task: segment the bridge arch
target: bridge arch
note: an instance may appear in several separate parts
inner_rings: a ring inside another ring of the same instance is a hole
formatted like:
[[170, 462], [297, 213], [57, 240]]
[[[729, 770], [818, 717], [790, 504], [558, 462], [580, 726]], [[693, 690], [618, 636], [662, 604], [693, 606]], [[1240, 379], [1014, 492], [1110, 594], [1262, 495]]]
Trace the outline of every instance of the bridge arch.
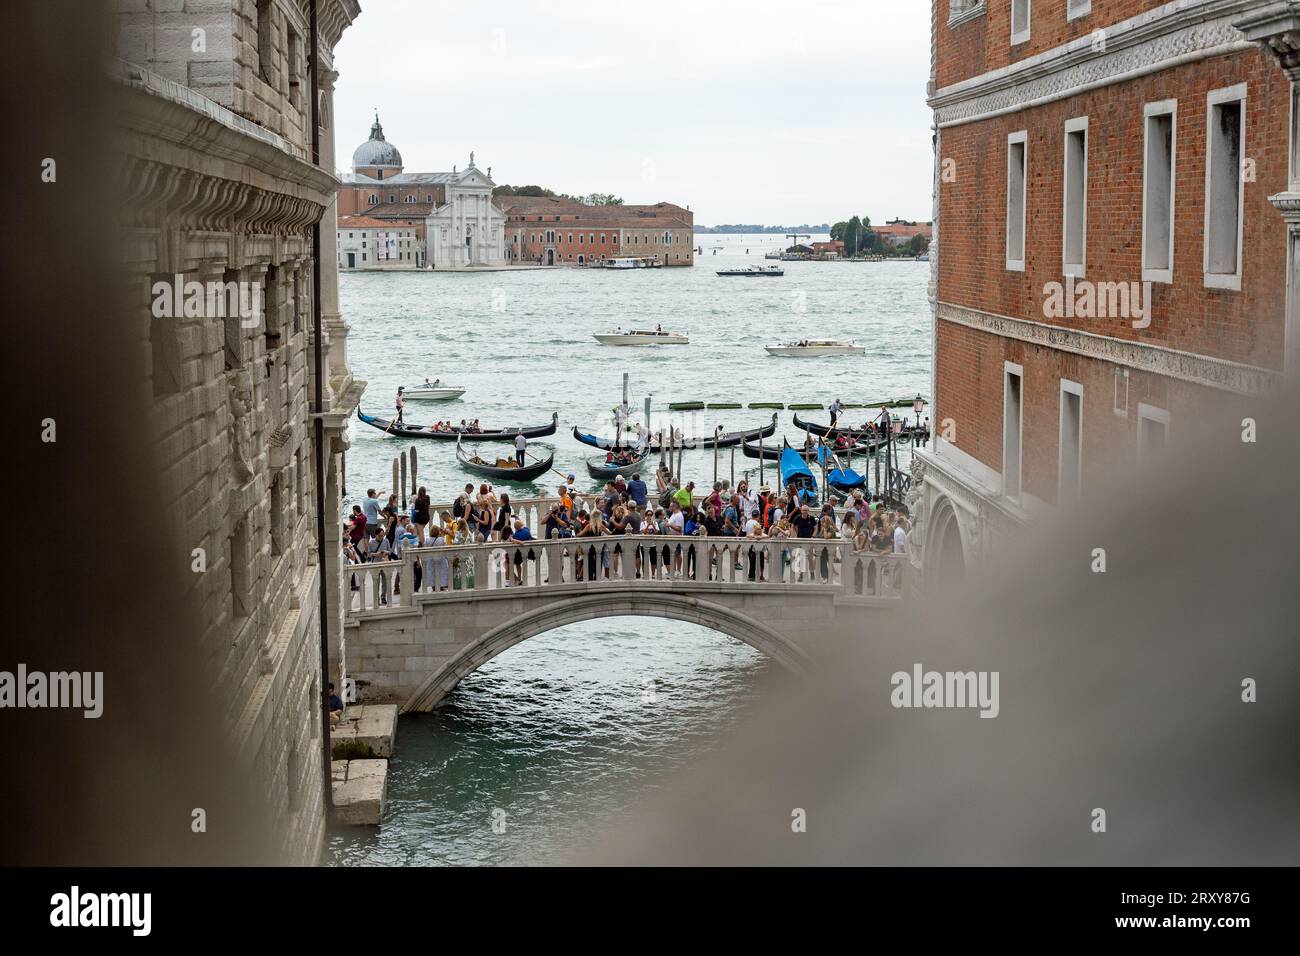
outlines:
[[527, 611], [485, 632], [430, 675], [411, 695], [402, 707], [402, 713], [431, 710], [466, 676], [503, 652], [529, 638], [568, 624], [610, 617], [638, 616], [663, 618], [702, 625], [746, 643], [788, 670], [800, 675], [812, 668], [812, 659], [782, 634], [746, 614], [725, 606], [685, 595], [615, 590], [557, 600]]
[[950, 498], [945, 495], [938, 498], [933, 507], [928, 541], [925, 547], [925, 553], [933, 569], [933, 579], [939, 588], [958, 583], [964, 578], [966, 569], [965, 546], [956, 509]]

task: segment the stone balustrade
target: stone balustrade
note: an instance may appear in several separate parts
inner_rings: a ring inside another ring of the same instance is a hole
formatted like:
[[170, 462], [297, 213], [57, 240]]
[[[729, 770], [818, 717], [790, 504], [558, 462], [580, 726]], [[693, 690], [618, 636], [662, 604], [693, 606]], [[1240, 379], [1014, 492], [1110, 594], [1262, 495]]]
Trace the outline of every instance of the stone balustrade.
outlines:
[[[621, 535], [406, 548], [400, 560], [352, 565], [347, 568], [354, 584], [346, 613], [354, 619], [387, 614], [425, 604], [462, 602], [506, 592], [516, 595], [635, 587], [673, 591], [771, 591], [823, 592], [836, 602], [876, 602], [901, 598], [906, 556], [855, 552], [849, 542], [843, 540], [644, 535]], [[421, 574], [418, 594], [414, 586], [417, 562]], [[530, 523], [538, 519], [530, 506]]]

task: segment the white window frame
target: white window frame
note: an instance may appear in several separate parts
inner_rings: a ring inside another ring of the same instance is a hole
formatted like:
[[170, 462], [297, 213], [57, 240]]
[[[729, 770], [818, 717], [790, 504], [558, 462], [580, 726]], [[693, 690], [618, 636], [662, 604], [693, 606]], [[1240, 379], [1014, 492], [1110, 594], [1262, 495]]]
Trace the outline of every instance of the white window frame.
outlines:
[[[1176, 206], [1177, 158], [1177, 99], [1170, 99], [1146, 104], [1144, 108], [1144, 120], [1143, 150], [1144, 160], [1142, 206], [1142, 236], [1141, 255], [1143, 280], [1171, 284], [1173, 280]], [[1149, 269], [1147, 262], [1147, 214], [1148, 184], [1150, 176], [1149, 159], [1150, 120], [1154, 117], [1169, 115], [1171, 120], [1169, 205], [1168, 269]]]
[[[1130, 377], [1128, 369], [1116, 367], [1114, 371], [1114, 381], [1113, 412], [1117, 417], [1128, 418], [1128, 408], [1130, 393]], [[1122, 407], [1119, 402], [1120, 386], [1121, 380], [1123, 384], [1124, 401]]]
[[[1062, 164], [1063, 205], [1062, 220], [1063, 231], [1062, 244], [1062, 274], [1083, 278], [1086, 273], [1088, 228], [1088, 159], [1090, 150], [1089, 117], [1085, 115], [1067, 120], [1064, 126]], [[1084, 144], [1082, 165], [1083, 197], [1081, 205], [1082, 239], [1080, 246], [1080, 262], [1068, 263], [1066, 256], [1068, 245], [1068, 214], [1071, 182], [1070, 178], [1068, 152], [1070, 135], [1077, 132], [1084, 133]]]
[[1067, 0], [1067, 7], [1066, 16], [1067, 22], [1075, 20], [1087, 16], [1091, 13], [1091, 4], [1092, 0]]
[[[1247, 83], [1241, 83], [1234, 86], [1211, 91], [1207, 95], [1205, 157], [1205, 181], [1203, 239], [1203, 275], [1205, 288], [1240, 291], [1244, 258], [1244, 208], [1245, 188], [1240, 179], [1242, 172], [1239, 164], [1246, 158], [1247, 92]], [[1210, 141], [1213, 132], [1214, 108], [1219, 105], [1239, 101], [1241, 119], [1239, 131], [1238, 155], [1239, 161], [1238, 170], [1237, 253], [1236, 270], [1232, 274], [1209, 272], [1212, 168]]]
[[[1017, 502], [1023, 497], [1023, 475], [1024, 453], [1023, 437], [1025, 398], [1025, 384], [1023, 366], [1004, 360], [1003, 389], [1003, 442], [1002, 465], [1002, 492], [1004, 497]], [[1013, 375], [1018, 376], [1020, 388], [1020, 404], [1017, 443], [1018, 454], [1016, 491], [1014, 495], [1008, 493], [1007, 474], [1007, 464], [1008, 444], [1006, 438], [1006, 423], [1009, 395], [1009, 378]]]
[[[1010, 23], [1011, 27], [1010, 42], [1011, 46], [1019, 45], [1029, 41], [1031, 35], [1032, 21], [1032, 0], [1011, 0], [1010, 7]], [[1015, 8], [1017, 4], [1023, 2], [1025, 10], [1025, 28], [1017, 34], [1015, 30]]]
[[[1006, 246], [1006, 270], [1024, 272], [1027, 246], [1027, 198], [1028, 164], [1027, 131], [1022, 130], [1008, 135], [1007, 142], [1007, 181]], [[1012, 217], [1012, 205], [1011, 200], [1012, 146], [1018, 143], [1022, 146], [1022, 167], [1020, 209], [1020, 259], [1013, 258], [1010, 244]]]
[[1150, 404], [1139, 402], [1137, 408], [1137, 449], [1139, 461], [1145, 460], [1150, 453], [1144, 446], [1142, 422], [1146, 420], [1155, 421], [1163, 424], [1165, 431], [1165, 443], [1167, 448], [1170, 435], [1170, 414], [1168, 410]]
[[[1077, 473], [1075, 481], [1076, 489], [1072, 501], [1082, 496], [1082, 486], [1083, 464], [1082, 460], [1083, 446], [1083, 405], [1084, 389], [1082, 384], [1063, 378], [1060, 382], [1058, 444], [1058, 476], [1057, 497], [1058, 505], [1063, 503], [1065, 435], [1065, 411], [1067, 394], [1075, 395], [1079, 401], [1079, 411], [1078, 434], [1076, 444], [1076, 455]], [[1023, 379], [1022, 381], [1022, 409], [1023, 407]]]

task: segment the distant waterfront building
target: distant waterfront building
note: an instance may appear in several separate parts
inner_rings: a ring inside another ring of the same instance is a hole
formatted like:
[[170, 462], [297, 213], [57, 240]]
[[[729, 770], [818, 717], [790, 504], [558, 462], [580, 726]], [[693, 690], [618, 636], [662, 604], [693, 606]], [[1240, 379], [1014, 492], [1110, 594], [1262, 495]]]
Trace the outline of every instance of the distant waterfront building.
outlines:
[[341, 270], [410, 270], [423, 268], [426, 263], [425, 241], [422, 237], [425, 225], [424, 220], [379, 219], [367, 216], [341, 216], [338, 220], [338, 265]]
[[911, 550], [925, 568], [926, 585], [958, 574], [1043, 510], [1076, 499], [1097, 479], [1126, 471], [1196, 425], [1193, 410], [1206, 400], [1219, 404], [1268, 389], [1295, 363], [1300, 334], [1296, 287], [1300, 202], [1296, 89], [1300, 68], [1300, 3], [1295, 0], [1123, 0], [1061, 0], [1051, 4], [1026, 0], [933, 0], [931, 104], [935, 129], [934, 205], [938, 243], [931, 253], [931, 300], [934, 317], [933, 448], [916, 454], [913, 490], [919, 520]]
[[424, 247], [419, 267], [448, 268], [500, 265], [506, 262], [504, 229], [505, 217], [492, 201], [493, 180], [475, 165], [473, 153], [464, 171], [453, 167], [451, 172], [405, 173], [400, 150], [386, 140], [377, 114], [368, 139], [354, 150], [351, 174], [346, 176], [339, 198], [340, 231], [343, 217], [364, 216], [372, 219], [402, 221], [418, 220], [415, 237]]
[[841, 258], [844, 254], [844, 240], [831, 240], [823, 242], [819, 241], [812, 244], [812, 253], [816, 258], [830, 260]]
[[[327, 588], [333, 672], [327, 677], [341, 687], [342, 577], [335, 544], [323, 569], [317, 561], [313, 407], [313, 270], [319, 267], [326, 366], [322, 415], [326, 443], [325, 522], [332, 546], [341, 506], [342, 459], [348, 422], [364, 387], [347, 366], [347, 326], [339, 312], [334, 241], [332, 49], [360, 11], [357, 0], [320, 0], [321, 165], [311, 163], [310, 45], [305, 4], [292, 0], [207, 0], [199, 5], [126, 3], [114, 3], [120, 108], [113, 110], [121, 141], [118, 177], [124, 198], [119, 232], [124, 274], [138, 291], [138, 323], [121, 334], [137, 336], [152, 357], [153, 428], [168, 494], [158, 512], [205, 556], [206, 568], [191, 578], [205, 624], [196, 647], [210, 663], [211, 681], [227, 709], [211, 716], [228, 728], [246, 758], [245, 782], [263, 790], [287, 861], [316, 862], [326, 830], [322, 745], [319, 588]], [[222, 290], [196, 314], [167, 307], [166, 295], [180, 293], [179, 284], [220, 283]], [[313, 262], [312, 226], [323, 220], [321, 260]], [[194, 30], [204, 30], [206, 50], [195, 53], [190, 39]], [[250, 823], [226, 820], [223, 829]]]
[[497, 196], [494, 201], [506, 217], [507, 248], [510, 260], [548, 265], [594, 265], [612, 257], [638, 257], [672, 266], [691, 266], [694, 260], [693, 211], [674, 204], [593, 206], [569, 199], [515, 196]]
[[877, 234], [888, 243], [898, 247], [906, 245], [916, 236], [921, 236], [928, 241], [932, 239], [932, 224], [912, 222], [897, 219], [888, 221], [884, 226], [871, 226], [871, 230]]

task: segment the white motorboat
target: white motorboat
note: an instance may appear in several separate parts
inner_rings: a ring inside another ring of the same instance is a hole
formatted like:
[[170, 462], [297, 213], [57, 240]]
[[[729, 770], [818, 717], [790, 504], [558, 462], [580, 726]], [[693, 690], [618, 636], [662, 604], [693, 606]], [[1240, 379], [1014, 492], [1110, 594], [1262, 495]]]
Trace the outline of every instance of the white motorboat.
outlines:
[[465, 392], [465, 388], [446, 385], [438, 380], [417, 386], [404, 388], [404, 396], [409, 399], [441, 401], [459, 398]]
[[782, 357], [811, 357], [837, 355], [861, 355], [865, 353], [865, 347], [846, 342], [834, 340], [803, 340], [796, 342], [765, 346], [765, 350], [772, 355]]
[[628, 330], [616, 329], [610, 332], [595, 334], [595, 339], [603, 345], [618, 346], [635, 346], [689, 344], [689, 337], [682, 333], [661, 330]]

